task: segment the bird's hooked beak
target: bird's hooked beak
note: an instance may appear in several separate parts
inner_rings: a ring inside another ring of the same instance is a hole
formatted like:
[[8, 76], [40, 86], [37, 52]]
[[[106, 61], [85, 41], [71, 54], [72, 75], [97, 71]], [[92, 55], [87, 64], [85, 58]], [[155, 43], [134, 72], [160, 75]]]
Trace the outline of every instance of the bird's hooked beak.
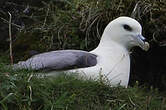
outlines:
[[139, 45], [143, 50], [148, 51], [150, 47], [149, 43], [145, 41], [145, 37], [144, 37], [140, 34], [139, 33], [136, 37]]

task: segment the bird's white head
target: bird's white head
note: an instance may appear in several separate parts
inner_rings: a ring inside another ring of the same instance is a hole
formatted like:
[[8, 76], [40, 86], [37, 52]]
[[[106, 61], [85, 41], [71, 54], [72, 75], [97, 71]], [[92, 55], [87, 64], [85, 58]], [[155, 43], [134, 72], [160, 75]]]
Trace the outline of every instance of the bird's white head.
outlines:
[[110, 22], [105, 29], [101, 39], [101, 42], [99, 43], [104, 43], [106, 44], [110, 42], [114, 42], [119, 44], [123, 46], [129, 50], [133, 47], [136, 46], [138, 46], [142, 48], [142, 49], [147, 51], [149, 49], [149, 45], [146, 41], [145, 43], [145, 39], [142, 35], [142, 28], [139, 22], [132, 18], [128, 17], [118, 17], [118, 18]]

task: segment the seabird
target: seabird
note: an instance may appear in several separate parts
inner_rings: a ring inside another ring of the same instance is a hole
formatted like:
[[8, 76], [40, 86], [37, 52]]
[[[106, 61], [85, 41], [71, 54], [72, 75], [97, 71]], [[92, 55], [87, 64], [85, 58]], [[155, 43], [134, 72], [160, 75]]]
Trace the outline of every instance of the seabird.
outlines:
[[39, 54], [33, 56], [25, 61], [22, 61], [16, 64], [14, 64], [14, 68], [18, 69], [23, 69], [42, 70], [47, 71], [47, 75], [50, 76], [57, 76], [55, 75], [62, 73], [59, 71], [65, 71], [66, 74], [72, 74], [74, 71], [79, 76], [84, 78], [87, 79], [91, 79], [95, 80], [102, 79], [106, 80], [106, 82], [113, 86], [119, 85], [127, 87], [128, 86], [130, 71], [130, 51], [132, 47], [138, 46], [142, 48], [143, 50], [147, 51], [149, 48], [149, 44], [145, 40], [145, 39], [142, 35], [142, 28], [139, 22], [132, 18], [123, 16], [124, 17], [119, 17], [109, 23], [106, 27], [102, 35], [99, 45], [93, 50], [89, 52], [80, 50], [64, 50], [52, 51]]

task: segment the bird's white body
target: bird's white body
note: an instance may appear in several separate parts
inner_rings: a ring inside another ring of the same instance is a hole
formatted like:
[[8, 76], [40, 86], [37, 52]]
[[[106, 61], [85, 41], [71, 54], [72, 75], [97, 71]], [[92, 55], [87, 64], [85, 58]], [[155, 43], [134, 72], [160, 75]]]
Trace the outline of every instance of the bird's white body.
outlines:
[[[127, 17], [119, 17], [108, 24], [104, 31], [99, 44], [98, 47], [90, 52], [97, 55], [97, 65], [93, 67], [84, 68], [72, 70], [74, 72], [78, 72], [80, 76], [93, 79], [95, 80], [98, 79], [106, 80], [107, 83], [114, 86], [119, 85], [127, 87], [128, 85], [130, 73], [130, 57], [129, 52], [130, 54], [130, 49], [135, 46], [140, 46], [143, 50], [148, 50], [149, 47], [141, 40], [137, 36], [142, 34], [142, 28], [140, 24], [135, 20], [131, 18]], [[129, 25], [132, 29], [132, 31], [125, 31], [127, 30], [120, 28], [125, 24]]]
[[[145, 39], [142, 35], [142, 28], [138, 21], [129, 17], [119, 17], [108, 24], [104, 31], [99, 44], [97, 48], [89, 52], [96, 55], [95, 61], [97, 61], [96, 65], [94, 66], [87, 67], [75, 69], [65, 70], [64, 71], [68, 74], [75, 72], [81, 77], [96, 80], [100, 79], [105, 81], [109, 84], [115, 86], [115, 85], [119, 85], [127, 87], [128, 85], [130, 73], [130, 57], [129, 53], [131, 48], [135, 46], [139, 46], [140, 47], [144, 50], [148, 50], [150, 48], [149, 47], [148, 43], [144, 41]], [[71, 67], [70, 63], [73, 63], [77, 65], [79, 64], [79, 62], [75, 63], [78, 59], [77, 57], [80, 52], [81, 54], [81, 51], [74, 55], [74, 58], [73, 55], [73, 51], [67, 55], [65, 55], [65, 51], [61, 52], [62, 57], [58, 56], [60, 52], [56, 54], [56, 50], [55, 52], [50, 52], [33, 57], [28, 60], [27, 61], [16, 64], [15, 67], [20, 68], [26, 68], [41, 69], [46, 67], [51, 69], [53, 70], [46, 74], [48, 76], [55, 76], [59, 73], [61, 73], [59, 71], [55, 71], [58, 66], [62, 67], [68, 63], [67, 66]], [[84, 54], [85, 59], [80, 61], [86, 64], [86, 56], [88, 53]], [[90, 59], [87, 60], [91, 62], [94, 64]], [[67, 61], [67, 60], [71, 60], [72, 61]], [[94, 56], [93, 58], [93, 62], [94, 60]], [[57, 64], [61, 63], [61, 65]], [[31, 63], [32, 60], [32, 65]]]
[[91, 53], [95, 54], [98, 56], [97, 59], [97, 65], [92, 67], [77, 69], [71, 70], [68, 72], [74, 72], [78, 73], [80, 77], [96, 80], [102, 80], [108, 82], [106, 83], [114, 86], [119, 85], [127, 87], [129, 79], [130, 67], [130, 59], [128, 50], [120, 45], [117, 44], [113, 42], [111, 43], [110, 41], [109, 46], [101, 47], [100, 49], [100, 46], [98, 47], [94, 50], [89, 53]]

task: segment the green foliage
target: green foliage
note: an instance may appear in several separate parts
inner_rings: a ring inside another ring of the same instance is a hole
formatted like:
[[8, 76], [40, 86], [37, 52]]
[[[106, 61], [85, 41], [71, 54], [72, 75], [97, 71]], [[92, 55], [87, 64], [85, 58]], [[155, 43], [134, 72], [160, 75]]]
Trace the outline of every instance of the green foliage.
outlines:
[[10, 68], [5, 66], [1, 62], [0, 69], [0, 107], [4, 110], [56, 110], [109, 110], [110, 108], [113, 110], [135, 110], [133, 109], [144, 110], [148, 109], [151, 110], [166, 110], [166, 104], [164, 94], [163, 96], [156, 90], [152, 88], [151, 90], [138, 86], [126, 88], [120, 87], [111, 87], [102, 83], [97, 81], [85, 80], [78, 79], [74, 76], [61, 75], [61, 76], [52, 79], [50, 78], [38, 78], [37, 73], [33, 71], [21, 70], [13, 70]]
[[[165, 10], [166, 2], [162, 1], [150, 0], [139, 0], [141, 1], [135, 0], [90, 0], [92, 1], [86, 0], [52, 0], [48, 1], [44, 1], [39, 4], [43, 4], [39, 6], [37, 5], [29, 6], [31, 11], [30, 15], [20, 14], [20, 18], [24, 18], [25, 28], [16, 34], [16, 39], [13, 44], [15, 56], [17, 58], [25, 59], [28, 58], [27, 53], [32, 50], [36, 50], [40, 52], [52, 50], [67, 49], [78, 49], [91, 50], [95, 48], [98, 44], [101, 36], [106, 25], [112, 20], [117, 17], [122, 16], [131, 16], [140, 21], [143, 26], [144, 34], [149, 40], [157, 42], [161, 45], [165, 45], [164, 40], [165, 42], [164, 32], [165, 34]], [[151, 28], [151, 30], [148, 29]]]

